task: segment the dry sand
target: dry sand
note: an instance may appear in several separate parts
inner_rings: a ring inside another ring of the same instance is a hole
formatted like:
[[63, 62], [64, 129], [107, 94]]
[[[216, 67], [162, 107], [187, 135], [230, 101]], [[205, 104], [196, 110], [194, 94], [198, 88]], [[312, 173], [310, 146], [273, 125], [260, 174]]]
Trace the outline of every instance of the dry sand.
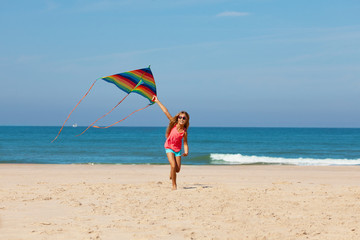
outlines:
[[171, 182], [169, 178], [169, 166], [145, 165], [22, 165], [0, 164], [0, 240], [69, 239], [73, 240], [82, 239], [256, 239], [360, 239], [360, 167], [310, 167], [288, 166], [183, 166], [178, 178], [178, 191], [171, 191]]

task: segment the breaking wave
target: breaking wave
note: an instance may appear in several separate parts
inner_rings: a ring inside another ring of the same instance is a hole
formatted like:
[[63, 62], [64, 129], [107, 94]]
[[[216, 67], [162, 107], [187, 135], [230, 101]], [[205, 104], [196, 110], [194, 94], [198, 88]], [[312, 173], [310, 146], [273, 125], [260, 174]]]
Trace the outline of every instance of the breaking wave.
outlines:
[[284, 158], [278, 157], [256, 156], [248, 156], [240, 154], [221, 154], [214, 153], [210, 154], [211, 164], [279, 164], [288, 165], [311, 166], [321, 166], [344, 165], [360, 165], [360, 159], [331, 159], [329, 158], [325, 159], [303, 158]]

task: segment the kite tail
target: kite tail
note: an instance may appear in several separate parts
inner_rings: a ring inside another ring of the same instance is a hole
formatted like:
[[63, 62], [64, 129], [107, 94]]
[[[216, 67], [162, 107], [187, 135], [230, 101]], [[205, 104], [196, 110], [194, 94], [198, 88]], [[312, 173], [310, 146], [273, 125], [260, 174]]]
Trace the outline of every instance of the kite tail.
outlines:
[[76, 137], [81, 136], [83, 134], [98, 121], [106, 116], [110, 113], [121, 103], [125, 100], [127, 96], [129, 96], [130, 93], [128, 93], [123, 99], [118, 102], [116, 106], [113, 107], [109, 112], [105, 114], [101, 117], [96, 120], [90, 125], [81, 133], [78, 135], [76, 135]]
[[96, 79], [93, 83], [89, 89], [86, 93], [77, 104], [72, 110], [63, 124], [60, 130], [57, 135], [51, 142], [54, 142], [58, 137], [63, 129], [63, 128], [65, 124], [68, 120], [70, 117], [70, 116], [73, 112], [78, 106], [81, 102], [88, 94], [96, 82], [98, 80]]
[[139, 111], [143, 110], [152, 105], [153, 104], [148, 104], [150, 105], [145, 106], [147, 107], [141, 108], [132, 112], [131, 114], [124, 118], [119, 121], [116, 122], [108, 126], [104, 127], [95, 126], [95, 125], [92, 127], [97, 128], [108, 128], [117, 124], [123, 121], [129, 117], [133, 114]]

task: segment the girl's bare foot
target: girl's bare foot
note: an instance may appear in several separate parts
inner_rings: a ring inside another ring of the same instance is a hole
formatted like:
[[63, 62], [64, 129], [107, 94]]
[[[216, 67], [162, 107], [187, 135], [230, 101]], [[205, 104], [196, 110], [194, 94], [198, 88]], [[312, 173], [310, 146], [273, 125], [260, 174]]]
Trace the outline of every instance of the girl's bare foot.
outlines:
[[177, 186], [175, 185], [173, 185], [172, 190], [177, 190]]

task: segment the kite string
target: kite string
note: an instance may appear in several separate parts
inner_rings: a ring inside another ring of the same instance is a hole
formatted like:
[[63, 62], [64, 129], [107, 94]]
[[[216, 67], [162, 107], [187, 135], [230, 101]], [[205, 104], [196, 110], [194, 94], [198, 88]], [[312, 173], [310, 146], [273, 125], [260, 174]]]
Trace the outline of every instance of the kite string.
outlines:
[[105, 129], [103, 128], [108, 128], [117, 124], [123, 121], [129, 117], [133, 114], [139, 111], [143, 110], [152, 105], [153, 104], [148, 104], [150, 105], [145, 106], [147, 107], [141, 108], [132, 112], [131, 114], [124, 118], [119, 121], [116, 122], [108, 126], [104, 127], [95, 126], [95, 125], [92, 127], [96, 128], [100, 128]]
[[75, 136], [77, 137], [82, 135], [83, 134], [98, 121], [106, 116], [110, 113], [121, 103], [128, 97], [131, 92], [129, 93], [121, 100], [117, 103], [118, 104], [114, 106], [109, 112], [105, 114], [101, 117], [96, 120], [90, 125], [81, 133]]
[[81, 133], [77, 135], [76, 136], [76, 137], [80, 136], [84, 133], [99, 120], [103, 118], [113, 111], [116, 107], [126, 99], [126, 97], [128, 97], [130, 93], [134, 90], [140, 85], [141, 85], [142, 81], [142, 76], [143, 78], [144, 72], [141, 76], [140, 80], [137, 84], [123, 99], [107, 113], [101, 117], [96, 120], [90, 125]]
[[96, 79], [91, 86], [84, 96], [83, 96], [77, 104], [72, 110], [63, 124], [60, 130], [57, 135], [51, 142], [54, 142], [58, 137], [63, 129], [63, 128], [65, 124], [68, 120], [73, 112], [78, 106], [81, 102], [88, 94], [98, 79]]

